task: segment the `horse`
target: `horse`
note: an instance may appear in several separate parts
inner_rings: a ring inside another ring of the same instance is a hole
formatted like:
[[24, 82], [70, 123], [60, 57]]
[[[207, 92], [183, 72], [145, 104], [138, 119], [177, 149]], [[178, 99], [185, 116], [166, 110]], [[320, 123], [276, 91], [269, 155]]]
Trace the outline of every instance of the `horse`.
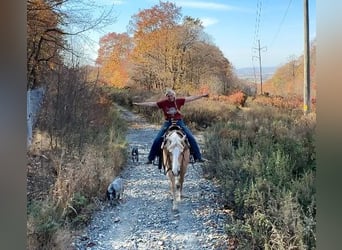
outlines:
[[190, 147], [187, 141], [186, 136], [180, 127], [170, 127], [165, 134], [164, 138], [165, 138], [161, 148], [162, 148], [162, 164], [164, 171], [168, 178], [170, 183], [171, 192], [173, 200], [173, 209], [175, 212], [178, 208], [178, 204], [181, 200], [182, 191], [183, 187], [184, 177], [186, 173], [190, 158]]

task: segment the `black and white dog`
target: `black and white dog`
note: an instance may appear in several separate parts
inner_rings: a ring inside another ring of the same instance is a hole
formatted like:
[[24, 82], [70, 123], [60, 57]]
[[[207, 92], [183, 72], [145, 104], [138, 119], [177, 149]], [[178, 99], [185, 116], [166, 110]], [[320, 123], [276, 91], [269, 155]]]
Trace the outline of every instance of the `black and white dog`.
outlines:
[[139, 156], [138, 147], [134, 146], [132, 149], [131, 153], [132, 159], [132, 161], [138, 163], [139, 161]]
[[110, 183], [107, 189], [106, 194], [107, 198], [109, 201], [112, 206], [115, 202], [117, 202], [122, 199], [124, 190], [124, 181], [121, 177], [117, 177], [112, 181], [114, 182]]

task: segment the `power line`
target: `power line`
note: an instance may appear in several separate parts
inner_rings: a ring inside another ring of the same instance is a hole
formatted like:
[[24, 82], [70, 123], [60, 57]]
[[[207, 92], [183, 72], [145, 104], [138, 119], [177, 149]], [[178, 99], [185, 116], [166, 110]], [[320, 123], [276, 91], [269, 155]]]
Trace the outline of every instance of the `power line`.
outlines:
[[260, 23], [261, 17], [262, 4], [262, 0], [258, 0], [257, 3], [256, 10], [256, 14], [255, 27], [253, 43], [255, 44], [253, 44], [254, 46], [259, 38]]
[[[259, 61], [259, 69], [260, 77], [261, 95], [262, 93], [262, 73], [261, 54], [261, 50], [265, 49], [265, 47], [260, 48], [260, 39], [259, 35], [260, 29], [261, 16], [263, 0], [257, 0], [256, 13], [255, 28], [254, 35], [252, 51], [252, 60], [254, 75], [254, 81], [256, 84], [256, 76], [254, 62], [254, 58], [257, 58]], [[258, 56], [253, 55], [254, 54], [253, 52], [254, 50], [258, 50]]]
[[288, 13], [289, 8], [292, 2], [292, 0], [289, 0], [289, 2], [286, 10], [279, 25], [274, 37], [273, 36], [272, 42], [271, 42], [269, 47], [271, 47], [276, 39], [281, 29], [286, 17]]
[[[260, 30], [261, 15], [262, 9], [262, 1], [264, 0], [257, 0], [256, 11], [255, 25], [254, 30], [254, 35], [252, 45], [252, 62], [252, 64], [255, 57], [260, 59], [260, 57], [254, 55], [254, 49], [256, 48], [253, 48], [254, 47], [258, 46], [258, 40], [260, 40], [259, 34]], [[253, 68], [254, 68], [254, 64], [253, 63]]]
[[258, 40], [258, 47], [256, 48], [252, 48], [258, 50], [258, 56], [254, 56], [259, 59], [259, 66], [260, 78], [261, 94], [263, 94], [262, 85], [263, 84], [262, 79], [262, 70], [261, 55], [261, 50], [266, 49], [266, 47], [262, 47], [261, 49], [260, 44], [260, 40]]

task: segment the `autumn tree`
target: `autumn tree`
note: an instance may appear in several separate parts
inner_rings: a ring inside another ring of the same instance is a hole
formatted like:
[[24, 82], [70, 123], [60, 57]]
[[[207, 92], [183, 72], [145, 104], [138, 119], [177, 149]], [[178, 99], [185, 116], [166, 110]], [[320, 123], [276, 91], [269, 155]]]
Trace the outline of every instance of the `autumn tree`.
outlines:
[[228, 60], [224, 58], [222, 53], [210, 40], [208, 36], [204, 31], [201, 21], [188, 16], [182, 18], [181, 9], [171, 2], [161, 2], [157, 5], [153, 6], [152, 8], [141, 11], [132, 17], [129, 26], [129, 30], [133, 36], [135, 46], [132, 52], [131, 61], [134, 66], [131, 77], [138, 84], [148, 89], [163, 89], [167, 87], [178, 89], [188, 86], [193, 86], [195, 89], [199, 84], [213, 82], [221, 85], [224, 92], [230, 83], [232, 72], [232, 68]]
[[32, 0], [27, 2], [27, 81], [27, 89], [34, 88], [40, 85], [43, 80], [44, 75], [45, 75], [58, 64], [61, 64], [62, 59], [59, 54], [60, 50], [65, 47], [65, 41], [63, 37], [63, 32], [58, 26], [63, 22], [64, 18], [63, 14], [58, 10], [63, 1], [57, 0], [52, 0], [48, 1], [40, 0]]
[[220, 49], [212, 43], [203, 41], [198, 41], [194, 46], [190, 52], [187, 60], [188, 69], [186, 73], [188, 81], [193, 83], [196, 87], [201, 84], [208, 84], [211, 90], [218, 93], [225, 94], [231, 90], [235, 80], [235, 76], [232, 69], [232, 66], [228, 59], [226, 59]]
[[69, 54], [76, 58], [80, 58], [80, 54], [73, 49], [70, 42], [72, 37], [73, 43], [77, 40], [89, 40], [85, 35], [87, 31], [92, 30], [99, 29], [111, 23], [115, 22], [116, 18], [113, 15], [113, 9], [107, 6], [103, 7], [96, 5], [95, 3], [84, 0], [27, 0], [27, 89], [35, 88], [42, 85], [46, 84], [51, 81], [51, 73], [56, 73], [57, 66], [65, 65], [67, 60], [66, 55]]
[[100, 40], [100, 48], [98, 52], [97, 65], [100, 66], [101, 78], [105, 83], [113, 85], [117, 87], [124, 87], [129, 80], [139, 86], [149, 89], [164, 89], [168, 87], [175, 89], [187, 88], [189, 86], [196, 88], [201, 84], [216, 84], [220, 92], [227, 92], [234, 79], [231, 64], [224, 56], [217, 46], [212, 43], [208, 35], [204, 32], [204, 28], [201, 21], [188, 16], [182, 18], [181, 9], [173, 3], [160, 1], [159, 3], [151, 8], [140, 11], [137, 14], [133, 15], [128, 27], [129, 33], [118, 34], [113, 32], [103, 36]]
[[149, 89], [153, 88], [160, 89], [167, 87], [176, 88], [180, 88], [185, 79], [185, 72], [187, 68], [185, 63], [187, 54], [190, 49], [198, 38], [198, 34], [203, 28], [199, 20], [195, 20], [189, 17], [184, 19], [183, 24], [178, 24], [182, 16], [180, 12], [181, 9], [174, 4], [169, 2], [159, 2], [159, 5], [154, 6], [150, 9], [144, 10], [133, 16], [130, 26], [130, 32], [134, 34], [135, 47], [132, 54], [132, 60], [135, 66], [135, 74], [134, 79], [141, 84]]
[[168, 66], [166, 69], [170, 76], [171, 87], [176, 89], [181, 88], [183, 84], [191, 84], [193, 83], [190, 78], [186, 77], [189, 75], [189, 69], [191, 65], [187, 59], [192, 54], [195, 47], [197, 43], [201, 42], [201, 35], [203, 32], [203, 27], [199, 19], [194, 19], [190, 17], [185, 17], [182, 24], [174, 28], [172, 34], [170, 41], [168, 46], [169, 48], [166, 55]]
[[129, 31], [133, 36], [135, 46], [131, 58], [134, 65], [134, 70], [133, 72], [135, 81], [148, 88], [164, 88], [168, 77], [165, 74], [165, 69], [167, 65], [165, 54], [167, 51], [167, 45], [170, 38], [170, 33], [177, 24], [181, 17], [180, 8], [173, 3], [160, 1], [158, 5], [153, 6], [152, 8], [143, 10], [132, 16], [132, 19], [129, 24]]
[[132, 40], [127, 33], [118, 34], [113, 32], [101, 37], [100, 42], [100, 47], [98, 53], [98, 57], [96, 62], [100, 67], [100, 76], [101, 80], [107, 84], [115, 86], [121, 88], [127, 85], [129, 78], [128, 74], [129, 64], [129, 56], [132, 49]]

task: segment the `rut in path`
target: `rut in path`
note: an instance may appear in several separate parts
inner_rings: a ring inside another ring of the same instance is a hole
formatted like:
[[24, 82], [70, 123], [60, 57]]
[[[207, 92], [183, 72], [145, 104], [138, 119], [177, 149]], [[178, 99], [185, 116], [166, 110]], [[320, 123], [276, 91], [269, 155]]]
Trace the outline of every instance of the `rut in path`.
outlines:
[[[191, 249], [195, 250], [206, 249], [229, 249], [228, 240], [224, 231], [227, 216], [219, 203], [220, 193], [218, 189], [213, 183], [202, 177], [201, 166], [197, 164], [190, 164], [185, 177], [182, 200], [179, 204], [179, 211], [173, 213], [171, 195], [168, 181], [164, 173], [160, 171], [156, 165], [146, 165], [142, 163], [146, 160], [152, 142], [160, 127], [148, 123], [142, 118], [121, 107], [118, 107], [122, 115], [129, 123], [129, 130], [126, 138], [129, 144], [129, 151], [133, 146], [137, 146], [139, 150], [139, 163], [133, 163], [130, 158], [130, 152], [127, 152], [129, 159], [126, 168], [121, 174], [125, 181], [125, 188], [123, 200], [117, 205], [111, 207], [106, 203], [102, 210], [95, 213], [90, 224], [87, 228], [85, 233], [76, 240], [73, 246], [77, 249], [126, 249]], [[198, 141], [201, 147], [201, 136], [194, 134]]]

